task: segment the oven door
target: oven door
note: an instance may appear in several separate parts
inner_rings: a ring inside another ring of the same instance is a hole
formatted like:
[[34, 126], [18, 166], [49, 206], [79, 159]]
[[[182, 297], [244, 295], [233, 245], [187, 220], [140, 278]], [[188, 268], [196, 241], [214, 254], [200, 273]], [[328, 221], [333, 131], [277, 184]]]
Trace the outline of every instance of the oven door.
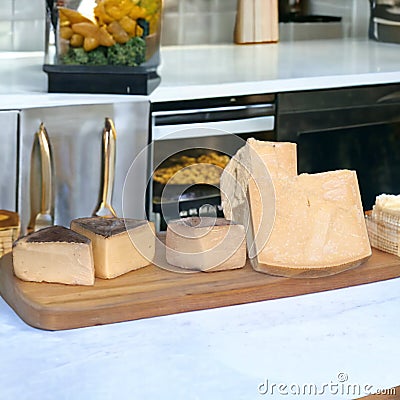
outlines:
[[354, 169], [357, 173], [364, 210], [371, 209], [377, 195], [384, 193], [399, 194], [400, 188], [400, 84], [306, 92], [288, 93], [278, 96], [277, 139], [281, 141], [290, 141], [298, 143], [298, 166], [299, 172], [315, 173], [339, 169]]
[[0, 170], [0, 208], [12, 211], [17, 211], [17, 201], [16, 197], [17, 187], [17, 169], [18, 129], [19, 111], [15, 110], [8, 111], [0, 111], [0, 123], [2, 128], [0, 134], [2, 146], [2, 167]]
[[[153, 105], [152, 120], [152, 141], [153, 183], [151, 189], [152, 207], [150, 218], [155, 221], [158, 230], [165, 230], [167, 222], [171, 219], [188, 216], [205, 215], [223, 216], [220, 201], [219, 178], [211, 173], [214, 161], [219, 168], [219, 175], [228, 161], [245, 142], [247, 138], [254, 137], [260, 140], [275, 140], [275, 96], [267, 95], [263, 96], [246, 96], [222, 99], [207, 99], [176, 104], [167, 103]], [[172, 170], [171, 174], [181, 170], [179, 166], [184, 168], [188, 159], [192, 165], [200, 165], [199, 171], [205, 171], [191, 180], [175, 181], [168, 181], [169, 174], [161, 184], [157, 181], [160, 171]]]

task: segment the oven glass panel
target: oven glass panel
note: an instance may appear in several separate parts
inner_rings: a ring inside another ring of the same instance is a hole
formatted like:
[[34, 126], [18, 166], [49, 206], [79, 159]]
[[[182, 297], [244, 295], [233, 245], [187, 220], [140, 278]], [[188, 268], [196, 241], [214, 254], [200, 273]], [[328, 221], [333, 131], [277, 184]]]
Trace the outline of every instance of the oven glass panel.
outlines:
[[[259, 140], [275, 140], [275, 134], [271, 131], [246, 133], [237, 135], [230, 134], [226, 135], [155, 141], [153, 151], [152, 207], [153, 214], [157, 215], [156, 220], [157, 229], [165, 231], [168, 220], [183, 217], [200, 215], [223, 217], [219, 184], [219, 179], [223, 169], [239, 148], [243, 146], [249, 137], [254, 137]], [[189, 164], [194, 164], [192, 169]]]
[[370, 210], [375, 202], [376, 196], [383, 193], [400, 194], [400, 124], [383, 124], [377, 125], [315, 133], [308, 133], [300, 135], [298, 139], [298, 163], [299, 173], [305, 172], [314, 173], [340, 169], [354, 169], [357, 173], [364, 210]]

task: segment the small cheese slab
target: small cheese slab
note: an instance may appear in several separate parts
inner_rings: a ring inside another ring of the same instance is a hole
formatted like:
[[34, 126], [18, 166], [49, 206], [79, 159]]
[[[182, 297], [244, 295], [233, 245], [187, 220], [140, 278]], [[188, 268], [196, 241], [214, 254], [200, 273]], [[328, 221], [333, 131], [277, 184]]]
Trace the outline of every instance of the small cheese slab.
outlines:
[[13, 262], [14, 272], [17, 277], [26, 281], [60, 283], [72, 285], [94, 285], [94, 267], [91, 243], [89, 239], [67, 228], [60, 226], [53, 226], [45, 228], [21, 238], [14, 243], [13, 250]]
[[155, 252], [155, 240], [156, 238], [154, 224], [146, 220], [142, 220], [118, 218], [91, 217], [75, 219], [71, 223], [71, 229], [89, 238], [92, 242], [95, 270], [95, 276], [104, 279], [111, 279], [126, 273], [146, 266], [150, 264], [154, 258]]
[[169, 264], [185, 269], [210, 272], [224, 270], [241, 268], [245, 265], [246, 259], [246, 252], [245, 231], [243, 226], [232, 222], [223, 218], [201, 217], [191, 217], [178, 220], [173, 220], [168, 223], [166, 238], [166, 259]]
[[371, 249], [366, 229], [357, 178], [355, 171], [341, 170], [315, 174], [297, 174], [296, 144], [292, 143], [266, 142], [249, 139], [246, 144], [230, 162], [221, 177], [221, 192], [223, 209], [226, 217], [249, 227], [247, 241], [250, 260], [255, 270], [275, 275], [316, 277], [334, 274], [359, 265], [371, 256]]

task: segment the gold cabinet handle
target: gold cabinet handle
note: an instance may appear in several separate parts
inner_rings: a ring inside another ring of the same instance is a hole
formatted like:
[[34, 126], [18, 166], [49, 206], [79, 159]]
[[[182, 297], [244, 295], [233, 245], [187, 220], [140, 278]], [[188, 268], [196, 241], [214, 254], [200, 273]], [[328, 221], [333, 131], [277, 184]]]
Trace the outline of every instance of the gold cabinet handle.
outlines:
[[101, 174], [100, 191], [98, 204], [92, 215], [94, 216], [109, 217], [117, 217], [116, 213], [111, 203], [112, 198], [115, 174], [116, 146], [116, 133], [114, 124], [111, 118], [106, 118], [102, 138], [102, 165]]
[[[54, 206], [53, 167], [52, 152], [49, 137], [46, 129], [43, 123], [41, 123], [39, 129], [35, 134], [31, 156], [30, 191], [31, 213], [30, 221], [27, 228], [28, 232], [33, 232], [46, 227], [53, 225], [54, 221]], [[37, 192], [40, 186], [40, 199], [38, 203], [39, 196]]]

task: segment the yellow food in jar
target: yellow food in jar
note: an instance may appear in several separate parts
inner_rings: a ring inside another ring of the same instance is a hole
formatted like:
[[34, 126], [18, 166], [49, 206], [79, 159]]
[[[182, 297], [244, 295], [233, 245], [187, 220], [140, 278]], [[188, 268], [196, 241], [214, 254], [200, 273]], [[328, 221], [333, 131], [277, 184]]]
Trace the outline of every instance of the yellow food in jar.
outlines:
[[222, 171], [230, 160], [229, 156], [220, 154], [214, 151], [201, 155], [198, 157], [182, 156], [177, 160], [175, 164], [169, 167], [157, 168], [153, 175], [154, 180], [162, 184], [196, 184], [205, 183], [218, 185]]

